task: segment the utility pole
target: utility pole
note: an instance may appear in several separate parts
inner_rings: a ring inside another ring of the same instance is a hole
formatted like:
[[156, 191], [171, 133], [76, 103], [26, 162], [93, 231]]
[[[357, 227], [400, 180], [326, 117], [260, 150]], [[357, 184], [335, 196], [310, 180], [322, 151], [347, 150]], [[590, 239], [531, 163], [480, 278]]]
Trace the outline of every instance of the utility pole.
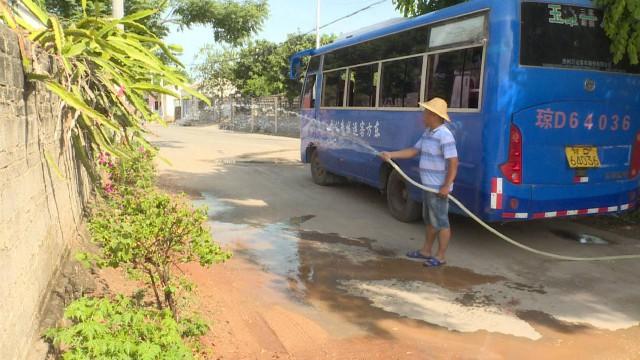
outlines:
[[[112, 17], [115, 19], [122, 19], [124, 16], [124, 0], [112, 0]], [[124, 28], [122, 24], [118, 25], [118, 26], [121, 30]]]
[[321, 0], [317, 0], [316, 22], [316, 49], [320, 47], [320, 4]]

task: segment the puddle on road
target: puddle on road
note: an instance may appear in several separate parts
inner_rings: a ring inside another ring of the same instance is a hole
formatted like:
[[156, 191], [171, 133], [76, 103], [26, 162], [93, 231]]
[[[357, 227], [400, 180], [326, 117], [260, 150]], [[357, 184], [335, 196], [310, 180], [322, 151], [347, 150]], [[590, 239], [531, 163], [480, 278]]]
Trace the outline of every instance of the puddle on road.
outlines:
[[[547, 302], [543, 300], [550, 296], [542, 285], [514, 282], [502, 277], [478, 274], [470, 270], [449, 265], [435, 269], [424, 269], [419, 262], [396, 256], [393, 252], [375, 247], [375, 240], [363, 238], [349, 238], [338, 235], [304, 230], [299, 227], [315, 215], [301, 215], [272, 224], [262, 225], [239, 224], [221, 221], [232, 207], [211, 195], [204, 194], [198, 202], [210, 205], [212, 231], [216, 242], [233, 250], [235, 254], [249, 260], [266, 272], [277, 275], [271, 286], [297, 303], [337, 314], [353, 324], [372, 333], [386, 334], [377, 324], [380, 320], [409, 318], [458, 332], [475, 332], [483, 330], [537, 340], [542, 336], [530, 323], [546, 326], [550, 324], [562, 331], [562, 326], [574, 329], [575, 317], [566, 316], [561, 320], [543, 311]], [[631, 326], [630, 319], [612, 318], [618, 323]], [[574, 309], [590, 309], [587, 305], [578, 303]]]
[[372, 246], [372, 240], [347, 238], [334, 234], [325, 234], [291, 228], [286, 223], [257, 226], [213, 222], [212, 227], [217, 241], [259, 266], [265, 271], [280, 276], [281, 280], [272, 284], [276, 289], [285, 293], [292, 299], [301, 304], [312, 305], [320, 303], [329, 310], [344, 314], [352, 322], [374, 332], [376, 319], [403, 317], [421, 321], [455, 331], [470, 332], [485, 330], [537, 340], [542, 336], [526, 322], [520, 319], [514, 314], [506, 312], [489, 300], [483, 303], [466, 301], [463, 295], [472, 292], [475, 287], [504, 281], [502, 277], [481, 275], [462, 268], [448, 266], [438, 269], [424, 269], [419, 262], [395, 257], [388, 251], [377, 249]]
[[[270, 284], [299, 304], [319, 306], [344, 316], [351, 322], [374, 333], [378, 330], [375, 324], [376, 320], [403, 317], [461, 332], [472, 332], [484, 330], [535, 339], [541, 337], [528, 323], [490, 303], [465, 302], [462, 294], [472, 292], [474, 287], [505, 281], [502, 277], [481, 275], [460, 267], [448, 266], [437, 269], [424, 269], [419, 262], [395, 256], [394, 252], [373, 246], [374, 240], [363, 238], [348, 238], [335, 234], [322, 233], [300, 229], [300, 225], [312, 219], [314, 215], [302, 215], [275, 224], [259, 225], [240, 224], [218, 221], [211, 221], [212, 232], [216, 241], [257, 265], [266, 272], [277, 275], [280, 279]], [[211, 214], [220, 214], [229, 210], [229, 206], [212, 196], [204, 194], [201, 201], [209, 205]]]

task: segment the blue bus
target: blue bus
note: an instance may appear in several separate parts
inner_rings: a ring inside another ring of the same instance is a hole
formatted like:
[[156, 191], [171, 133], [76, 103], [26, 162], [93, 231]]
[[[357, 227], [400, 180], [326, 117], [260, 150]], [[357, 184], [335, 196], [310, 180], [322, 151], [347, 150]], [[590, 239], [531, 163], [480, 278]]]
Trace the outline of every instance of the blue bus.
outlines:
[[[313, 180], [320, 185], [332, 184], [338, 177], [345, 177], [380, 189], [385, 193], [391, 215], [402, 221], [412, 221], [420, 216], [420, 193], [371, 152], [340, 146], [328, 136], [309, 130], [308, 122], [321, 121], [338, 136], [347, 135], [361, 139], [379, 151], [388, 151], [412, 146], [424, 131], [418, 102], [440, 96], [448, 102], [452, 121], [449, 125], [457, 140], [460, 166], [453, 194], [485, 221], [493, 222], [623, 212], [636, 207], [640, 193], [640, 68], [624, 61], [614, 64], [609, 50], [610, 42], [602, 29], [603, 11], [586, 0], [538, 1], [473, 0], [462, 4], [338, 40], [325, 46], [296, 53], [291, 60], [292, 77], [304, 57], [308, 58], [301, 98], [301, 160], [310, 164]], [[418, 179], [418, 158], [398, 163], [413, 179]]]

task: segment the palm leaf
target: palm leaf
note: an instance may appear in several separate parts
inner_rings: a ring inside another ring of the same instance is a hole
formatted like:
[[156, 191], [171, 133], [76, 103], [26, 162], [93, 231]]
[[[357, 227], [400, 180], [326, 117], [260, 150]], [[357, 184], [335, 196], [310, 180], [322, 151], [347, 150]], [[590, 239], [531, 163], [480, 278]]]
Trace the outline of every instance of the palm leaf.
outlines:
[[0, 2], [0, 11], [1, 19], [5, 22], [8, 27], [12, 29], [16, 29], [17, 28], [17, 24], [14, 18], [12, 11], [7, 7], [5, 2]]
[[66, 103], [83, 114], [92, 119], [110, 128], [115, 131], [119, 131], [120, 129], [105, 117], [90, 107], [80, 98], [74, 94], [66, 90], [56, 82], [50, 80], [46, 82], [46, 87], [61, 98]]
[[93, 184], [97, 184], [99, 179], [95, 171], [94, 165], [90, 159], [90, 155], [88, 153], [82, 140], [77, 131], [72, 132], [72, 142], [76, 156], [80, 159], [81, 163], [87, 172], [88, 175]]
[[145, 18], [154, 14], [158, 12], [158, 10], [156, 9], [149, 9], [145, 10], [139, 11], [130, 15], [123, 17], [121, 21], [125, 21], [129, 22], [134, 21]]
[[41, 23], [46, 24], [48, 23], [49, 17], [45, 11], [43, 11], [41, 7], [37, 4], [30, 0], [22, 0], [22, 2], [32, 14], [36, 16]]
[[136, 83], [138, 84], [134, 84], [131, 88], [137, 90], [160, 93], [175, 97], [175, 98], [179, 98], [180, 96], [179, 94], [167, 88], [162, 87], [160, 86], [147, 83]]

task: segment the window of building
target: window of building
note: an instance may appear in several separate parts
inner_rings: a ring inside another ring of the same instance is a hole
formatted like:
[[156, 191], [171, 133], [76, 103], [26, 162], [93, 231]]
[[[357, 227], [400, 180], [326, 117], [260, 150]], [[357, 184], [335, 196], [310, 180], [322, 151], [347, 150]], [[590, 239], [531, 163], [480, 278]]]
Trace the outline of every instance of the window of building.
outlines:
[[446, 100], [450, 108], [466, 108], [475, 109], [479, 108], [479, 100], [483, 51], [483, 47], [474, 47], [465, 49], [431, 55], [428, 57], [428, 65], [427, 98], [440, 97]]
[[316, 81], [316, 74], [311, 74], [306, 77], [305, 82], [302, 99], [301, 107], [307, 109], [315, 107], [316, 95], [316, 91], [315, 87]]
[[422, 71], [423, 57], [416, 57], [382, 63], [382, 69], [379, 107], [418, 107], [418, 103], [420, 98], [420, 88]]
[[485, 35], [485, 16], [481, 15], [441, 25], [433, 26], [429, 38], [429, 47], [432, 48], [456, 44], [471, 43], [477, 43], [481, 42]]
[[375, 103], [378, 78], [378, 63], [351, 68], [349, 70], [349, 75], [348, 106], [353, 107], [375, 107]]
[[342, 70], [324, 73], [323, 85], [322, 104], [323, 107], [342, 107], [344, 102], [344, 89], [346, 77], [346, 70]]

